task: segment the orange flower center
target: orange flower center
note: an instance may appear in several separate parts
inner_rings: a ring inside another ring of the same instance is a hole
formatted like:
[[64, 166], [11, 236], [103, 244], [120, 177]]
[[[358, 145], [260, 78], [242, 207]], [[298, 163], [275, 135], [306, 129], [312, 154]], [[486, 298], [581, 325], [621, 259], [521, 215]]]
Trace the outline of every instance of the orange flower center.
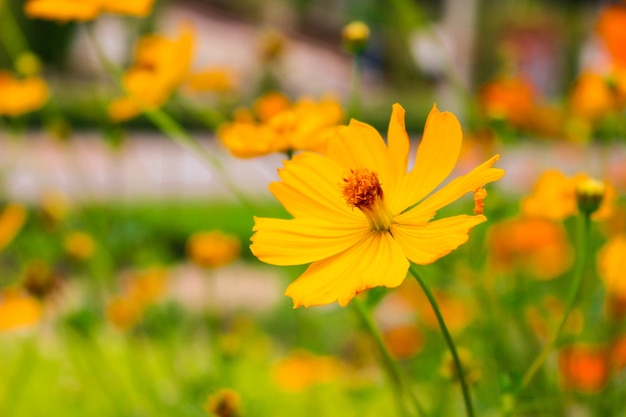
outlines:
[[349, 174], [345, 175], [341, 184], [340, 184], [343, 196], [348, 206], [357, 208], [363, 212], [369, 221], [372, 230], [383, 231], [387, 231], [393, 223], [393, 216], [384, 203], [382, 187], [378, 177], [377, 173], [365, 168], [351, 169]]

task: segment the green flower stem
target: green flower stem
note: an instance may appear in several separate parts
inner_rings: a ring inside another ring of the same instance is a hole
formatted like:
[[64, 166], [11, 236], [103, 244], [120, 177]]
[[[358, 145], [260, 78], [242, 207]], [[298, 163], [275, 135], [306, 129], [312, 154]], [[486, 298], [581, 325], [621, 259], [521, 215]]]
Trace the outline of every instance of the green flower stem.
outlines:
[[[416, 414], [420, 416], [425, 416], [426, 414], [415, 395], [410, 383], [407, 379], [405, 374], [401, 370], [385, 346], [382, 336], [366, 306], [359, 299], [355, 298], [350, 302], [355, 308], [361, 319], [364, 326], [372, 337], [382, 356], [384, 366], [389, 376], [398, 389], [394, 391], [398, 397], [398, 401], [404, 411], [409, 405], [412, 409], [410, 414]], [[411, 404], [405, 404], [403, 398], [399, 396], [401, 392], [404, 392]]]
[[[255, 206], [249, 202], [247, 197], [236, 187], [227, 174], [226, 169], [219, 159], [208, 151], [178, 123], [164, 111], [157, 107], [146, 108], [145, 106], [142, 110], [145, 117], [149, 120], [160, 130], [178, 144], [194, 153], [206, 163], [214, 168], [221, 176], [224, 183], [230, 192], [243, 204], [251, 210]], [[94, 33], [91, 25], [87, 24], [86, 28], [88, 36], [98, 57], [101, 62], [120, 88], [124, 90], [121, 80], [123, 73], [116, 65], [111, 62], [102, 49]]]
[[460, 382], [466, 411], [468, 417], [474, 417], [472, 401], [468, 384], [467, 384], [463, 369], [454, 343], [445, 323], [437, 302], [434, 296], [419, 274], [415, 265], [410, 263], [409, 270], [421, 287], [429, 301], [438, 321], [440, 328], [453, 359]]
[[29, 48], [24, 36], [10, 9], [10, 5], [5, 2], [5, 4], [0, 6], [0, 40], [5, 46], [6, 50], [14, 64], [21, 54], [29, 50]]
[[525, 389], [541, 366], [542, 366], [558, 341], [578, 298], [578, 293], [583, 280], [583, 275], [586, 260], [587, 244], [590, 226], [590, 216], [587, 214], [581, 214], [579, 218], [579, 229], [577, 246], [576, 263], [574, 271], [574, 278], [569, 291], [565, 313], [555, 333], [536, 358], [524, 375], [519, 388], [519, 392]]
[[352, 54], [351, 82], [350, 99], [348, 111], [348, 117], [357, 119], [361, 118], [361, 84], [362, 62], [360, 54]]

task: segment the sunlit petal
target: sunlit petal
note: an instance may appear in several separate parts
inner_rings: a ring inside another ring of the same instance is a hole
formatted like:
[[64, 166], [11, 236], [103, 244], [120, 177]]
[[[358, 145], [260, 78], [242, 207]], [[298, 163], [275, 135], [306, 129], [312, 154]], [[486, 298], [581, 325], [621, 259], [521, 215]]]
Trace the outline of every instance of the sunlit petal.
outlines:
[[400, 247], [388, 233], [372, 232], [367, 237], [345, 251], [328, 258], [312, 263], [302, 276], [289, 286], [285, 294], [291, 297], [294, 302], [294, 307], [327, 304], [337, 301], [341, 306], [345, 306], [356, 294], [369, 288], [378, 286], [395, 287], [401, 284], [405, 277], [408, 269], [408, 262]]
[[283, 219], [255, 218], [255, 225], [253, 229], [256, 233], [251, 238], [252, 242], [251, 249], [252, 253], [264, 262], [276, 265], [296, 265], [308, 263], [329, 257], [345, 250], [367, 236], [370, 232], [367, 222], [338, 223], [308, 218], [287, 220]]
[[364, 215], [358, 210], [348, 207], [341, 193], [340, 185], [343, 173], [343, 169], [332, 160], [322, 155], [305, 152], [295, 156], [291, 161], [284, 161], [285, 168], [279, 170], [279, 175], [282, 181], [271, 183], [269, 189], [282, 204], [289, 213], [296, 217], [310, 217], [334, 219], [339, 222], [346, 220], [351, 221], [359, 220], [366, 222]]
[[415, 166], [399, 187], [396, 196], [399, 200], [395, 203], [392, 209], [402, 210], [419, 201], [431, 192], [444, 180], [448, 177], [456, 165], [461, 148], [462, 138], [462, 133], [460, 125], [456, 117], [450, 112], [440, 112], [434, 105], [425, 124], [424, 134], [417, 151]]
[[405, 126], [405, 110], [400, 104], [394, 104], [388, 128], [388, 135], [387, 139], [389, 149], [394, 166], [394, 170], [397, 176], [401, 176], [405, 174], [407, 170], [410, 141]]
[[488, 183], [498, 180], [504, 176], [504, 170], [496, 168], [492, 168], [493, 164], [499, 159], [498, 154], [474, 169], [469, 173], [455, 179], [446, 185], [419, 204], [413, 209], [408, 211], [402, 215], [403, 222], [411, 222], [413, 218], [419, 219], [423, 219], [425, 215], [434, 216], [437, 210], [455, 201], [467, 193], [472, 192]]
[[385, 192], [392, 194], [395, 187], [396, 178], [393, 174], [391, 157], [388, 149], [383, 139], [377, 131], [371, 126], [353, 119], [348, 126], [341, 126], [336, 129], [333, 136], [329, 139], [327, 155], [345, 169], [369, 168], [378, 174]]
[[481, 215], [477, 216], [459, 215], [430, 222], [422, 225], [404, 224], [397, 224], [391, 227], [391, 232], [407, 257], [413, 262], [419, 264], [429, 264], [446, 255], [468, 240], [468, 234], [472, 227], [485, 221], [485, 217]]

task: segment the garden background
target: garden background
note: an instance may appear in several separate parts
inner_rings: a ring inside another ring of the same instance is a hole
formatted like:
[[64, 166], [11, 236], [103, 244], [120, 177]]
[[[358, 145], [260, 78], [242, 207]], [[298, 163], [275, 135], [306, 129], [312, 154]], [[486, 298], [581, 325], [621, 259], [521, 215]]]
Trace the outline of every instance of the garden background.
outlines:
[[[363, 416], [387, 414], [430, 416], [621, 416], [626, 414], [626, 214], [625, 207], [626, 3], [622, 1], [470, 1], [144, 0], [0, 0], [0, 415], [195, 416]], [[432, 106], [457, 116], [464, 134], [452, 177], [467, 174], [495, 153], [505, 177], [476, 190], [437, 213], [437, 218], [473, 212], [488, 219], [470, 231], [468, 241], [434, 263], [413, 266], [401, 285], [382, 285], [359, 293], [352, 301], [296, 308], [298, 298], [282, 295], [308, 265], [269, 266], [250, 246], [257, 217], [289, 219], [294, 213], [267, 188], [304, 152], [325, 153], [330, 130], [356, 119], [372, 126], [386, 139], [394, 102], [406, 109], [405, 125], [411, 144], [409, 167], [414, 166]], [[418, 268], [436, 303], [410, 275]], [[445, 336], [448, 331], [457, 346], [452, 350]], [[448, 325], [443, 336], [438, 311]]]

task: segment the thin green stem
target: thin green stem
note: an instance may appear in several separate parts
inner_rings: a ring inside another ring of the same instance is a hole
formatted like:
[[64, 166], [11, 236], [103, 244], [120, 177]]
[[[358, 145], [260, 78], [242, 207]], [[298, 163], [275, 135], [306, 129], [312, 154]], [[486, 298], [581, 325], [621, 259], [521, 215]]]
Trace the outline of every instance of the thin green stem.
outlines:
[[579, 220], [579, 231], [578, 236], [576, 262], [572, 284], [569, 290], [566, 309], [563, 317], [556, 331], [550, 340], [544, 347], [524, 375], [521, 382], [518, 393], [525, 389], [541, 366], [542, 366], [558, 341], [572, 311], [577, 301], [578, 295], [583, 279], [587, 248], [587, 243], [590, 226], [590, 216], [581, 214]]
[[24, 36], [10, 9], [9, 4], [0, 5], [0, 40], [5, 46], [6, 50], [15, 65], [15, 63], [21, 54], [29, 50], [29, 48]]
[[[201, 160], [217, 170], [229, 191], [243, 204], [247, 207], [252, 210], [254, 205], [250, 203], [248, 199], [236, 186], [230, 179], [223, 164], [216, 156], [209, 152], [191, 135], [178, 123], [164, 111], [158, 107], [148, 107], [142, 106], [142, 111], [145, 117], [153, 123], [156, 127], [173, 140], [180, 145], [196, 154]], [[124, 89], [121, 82], [122, 76], [122, 71], [110, 61], [102, 49], [93, 32], [91, 26], [87, 25], [87, 33], [95, 50], [96, 54], [109, 73], [121, 89]]]
[[468, 417], [474, 417], [474, 413], [470, 391], [465, 377], [463, 368], [456, 348], [452, 338], [448, 330], [435, 297], [421, 277], [413, 263], [409, 267], [410, 272], [418, 282], [425, 294], [436, 316], [442, 333], [453, 359], [461, 387], [466, 411]]
[[[351, 302], [354, 306], [364, 326], [372, 337], [378, 349], [382, 356], [384, 366], [390, 378], [397, 388], [396, 394], [401, 410], [406, 412], [408, 407], [409, 414], [422, 416], [426, 415], [414, 393], [410, 383], [407, 379], [405, 374], [401, 370], [396, 362], [387, 349], [380, 332], [373, 320], [370, 313], [365, 305], [359, 300], [355, 298]], [[404, 398], [399, 395], [403, 392], [408, 398], [409, 404], [405, 403]]]
[[349, 104], [348, 113], [349, 117], [358, 119], [361, 118], [361, 82], [362, 62], [360, 54], [352, 54], [351, 82], [350, 101]]

